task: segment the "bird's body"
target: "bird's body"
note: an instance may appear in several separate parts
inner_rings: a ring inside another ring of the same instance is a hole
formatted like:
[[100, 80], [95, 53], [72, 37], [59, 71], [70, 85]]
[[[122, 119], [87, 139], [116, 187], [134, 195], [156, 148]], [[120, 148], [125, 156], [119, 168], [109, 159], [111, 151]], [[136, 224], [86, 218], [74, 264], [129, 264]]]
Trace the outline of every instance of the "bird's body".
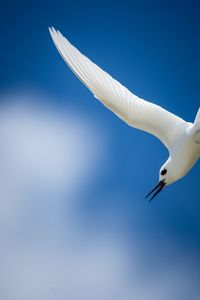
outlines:
[[159, 183], [147, 196], [156, 190], [150, 201], [166, 186], [176, 181], [188, 173], [200, 156], [200, 108], [197, 114], [194, 123], [187, 122], [159, 106], [144, 100], [138, 97], [132, 93], [126, 88], [82, 54], [58, 31], [52, 28], [50, 33], [56, 47], [63, 58], [73, 72], [85, 85], [94, 95], [98, 99], [108, 108], [129, 125], [136, 128], [149, 132], [159, 138], [169, 151], [169, 158], [161, 168], [159, 174]]
[[193, 140], [193, 136], [191, 132], [191, 129], [193, 125], [192, 123], [186, 123], [187, 125], [185, 129], [183, 125], [181, 129], [180, 127], [180, 132], [178, 133], [175, 141], [173, 145], [170, 150], [170, 154], [168, 159], [166, 163], [161, 169], [166, 167], [168, 171], [170, 170], [172, 171], [168, 173], [171, 175], [167, 179], [167, 175], [166, 173], [167, 185], [168, 185], [173, 182], [174, 182], [182, 177], [188, 173], [198, 159], [200, 155], [200, 144], [198, 144]]

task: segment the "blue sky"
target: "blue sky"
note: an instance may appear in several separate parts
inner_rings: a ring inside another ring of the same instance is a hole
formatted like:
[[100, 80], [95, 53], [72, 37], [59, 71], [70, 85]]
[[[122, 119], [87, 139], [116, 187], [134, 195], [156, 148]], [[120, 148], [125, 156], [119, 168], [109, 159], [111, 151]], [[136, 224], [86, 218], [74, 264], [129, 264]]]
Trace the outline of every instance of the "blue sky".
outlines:
[[[47, 1], [12, 1], [2, 4], [0, 15], [1, 35], [0, 60], [1, 58], [0, 83], [1, 106], [4, 107], [10, 98], [18, 98], [22, 95], [24, 105], [31, 102], [39, 103], [48, 109], [55, 109], [87, 124], [85, 132], [92, 130], [91, 148], [100, 148], [99, 153], [94, 155], [95, 175], [85, 184], [76, 208], [86, 228], [103, 228], [105, 216], [112, 212], [113, 223], [108, 226], [112, 233], [120, 231], [130, 252], [135, 250], [135, 235], [149, 246], [144, 263], [151, 259], [153, 264], [157, 260], [162, 262], [178, 258], [176, 251], [194, 263], [193, 271], [198, 273], [200, 244], [199, 161], [187, 176], [165, 190], [148, 206], [144, 199], [145, 195], [157, 182], [160, 167], [169, 155], [163, 145], [154, 137], [129, 127], [102, 106], [78, 80], [67, 67], [55, 49], [48, 32], [48, 26], [53, 26], [61, 31], [75, 46], [137, 95], [160, 105], [189, 121], [193, 121], [199, 107], [200, 92], [199, 88], [200, 68], [200, 22], [199, 13], [200, 9], [198, 1], [103, 1], [98, 2], [90, 1], [56, 1], [55, 3]], [[77, 156], [70, 151], [72, 161], [76, 162]], [[76, 131], [76, 137], [81, 138], [82, 132]]]

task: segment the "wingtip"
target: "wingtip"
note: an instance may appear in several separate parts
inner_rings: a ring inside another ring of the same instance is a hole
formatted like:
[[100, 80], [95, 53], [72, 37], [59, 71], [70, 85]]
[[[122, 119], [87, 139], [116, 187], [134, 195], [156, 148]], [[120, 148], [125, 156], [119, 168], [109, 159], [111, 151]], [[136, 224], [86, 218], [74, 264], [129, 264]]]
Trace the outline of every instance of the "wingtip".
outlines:
[[49, 25], [48, 29], [50, 34], [52, 35], [53, 31], [53, 27], [50, 27]]
[[52, 26], [50, 26], [48, 27], [50, 34], [52, 34], [57, 33], [56, 29]]
[[53, 37], [57, 36], [58, 38], [58, 36], [63, 38], [63, 37], [62, 33], [58, 30], [56, 30], [52, 25], [50, 28], [49, 26], [49, 31], [51, 36]]

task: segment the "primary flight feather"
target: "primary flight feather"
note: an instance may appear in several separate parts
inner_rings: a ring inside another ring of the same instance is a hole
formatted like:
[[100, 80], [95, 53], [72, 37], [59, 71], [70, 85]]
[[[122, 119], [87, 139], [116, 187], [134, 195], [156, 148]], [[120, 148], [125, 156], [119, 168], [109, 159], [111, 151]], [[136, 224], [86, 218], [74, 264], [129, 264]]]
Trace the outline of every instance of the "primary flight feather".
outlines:
[[[141, 99], [132, 93], [125, 87], [81, 53], [58, 31], [50, 27], [50, 33], [56, 47], [64, 60], [73, 72], [85, 85], [94, 95], [98, 99], [108, 108], [128, 124], [133, 127], [143, 130], [152, 134], [159, 138], [168, 149], [170, 153], [169, 159], [162, 167], [160, 171], [160, 178], [159, 183], [153, 191], [156, 190], [156, 192], [150, 200], [167, 185], [184, 176], [191, 167], [200, 156], [200, 110], [196, 117], [194, 124], [186, 122], [177, 116], [159, 106], [147, 101]], [[180, 154], [182, 159], [189, 155], [183, 165], [181, 169]], [[188, 143], [191, 138], [191, 146], [188, 151]], [[175, 170], [175, 164], [179, 169], [178, 173]], [[180, 150], [178, 145], [182, 145]], [[187, 156], [187, 151], [189, 152]], [[150, 192], [147, 196], [151, 194]]]

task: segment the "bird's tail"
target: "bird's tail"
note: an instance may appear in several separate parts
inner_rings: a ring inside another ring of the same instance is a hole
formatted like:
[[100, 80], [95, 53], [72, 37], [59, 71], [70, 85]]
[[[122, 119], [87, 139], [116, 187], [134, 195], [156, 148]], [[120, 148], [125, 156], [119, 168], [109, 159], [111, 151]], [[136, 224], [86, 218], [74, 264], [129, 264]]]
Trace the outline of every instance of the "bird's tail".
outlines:
[[196, 116], [194, 123], [194, 125], [200, 125], [200, 108], [199, 108], [197, 113]]
[[193, 139], [196, 143], [200, 144], [200, 107], [199, 109], [196, 116], [192, 130], [193, 138]]

